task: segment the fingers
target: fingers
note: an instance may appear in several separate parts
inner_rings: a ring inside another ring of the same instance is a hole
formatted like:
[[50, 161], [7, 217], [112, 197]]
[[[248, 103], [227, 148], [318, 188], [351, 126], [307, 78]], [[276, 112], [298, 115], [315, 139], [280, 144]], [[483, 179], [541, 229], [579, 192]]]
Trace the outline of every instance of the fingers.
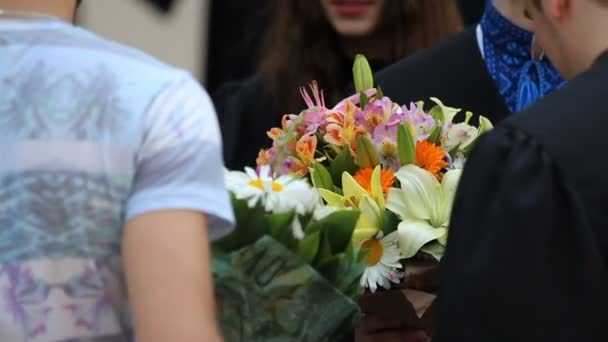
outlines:
[[372, 333], [377, 331], [393, 329], [398, 329], [405, 328], [406, 324], [404, 320], [396, 318], [392, 319], [379, 318], [374, 316], [366, 316], [357, 326], [357, 330], [363, 333]]

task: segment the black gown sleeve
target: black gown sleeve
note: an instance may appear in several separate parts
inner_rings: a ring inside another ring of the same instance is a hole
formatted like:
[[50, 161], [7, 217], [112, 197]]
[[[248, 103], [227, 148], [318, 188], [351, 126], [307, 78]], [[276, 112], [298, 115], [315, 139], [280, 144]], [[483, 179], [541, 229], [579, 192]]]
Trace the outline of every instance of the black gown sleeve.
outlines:
[[217, 91], [213, 95], [213, 99], [222, 132], [225, 164], [229, 169], [240, 170], [247, 166], [254, 167], [260, 150], [271, 147], [272, 143], [266, 132], [275, 127], [279, 127], [281, 123], [281, 115], [275, 112], [273, 106], [273, 99], [264, 88], [262, 78], [256, 75], [241, 81], [231, 81], [226, 83]]
[[596, 341], [599, 334], [606, 338], [606, 332], [597, 332], [597, 326], [603, 326], [600, 320], [605, 318], [607, 302], [599, 305], [608, 289], [602, 287], [603, 267], [598, 254], [598, 244], [586, 220], [583, 206], [564, 178], [555, 162], [536, 141], [519, 130], [500, 127], [481, 138], [464, 171], [455, 202], [444, 265], [434, 341], [492, 342], [533, 341]]
[[212, 97], [218, 117], [223, 140], [223, 155], [226, 166], [231, 169], [235, 169], [239, 168], [238, 162], [238, 150], [239, 138], [242, 132], [243, 110], [243, 102], [240, 95], [242, 87], [241, 82], [235, 81], [225, 83], [218, 91], [213, 93]]

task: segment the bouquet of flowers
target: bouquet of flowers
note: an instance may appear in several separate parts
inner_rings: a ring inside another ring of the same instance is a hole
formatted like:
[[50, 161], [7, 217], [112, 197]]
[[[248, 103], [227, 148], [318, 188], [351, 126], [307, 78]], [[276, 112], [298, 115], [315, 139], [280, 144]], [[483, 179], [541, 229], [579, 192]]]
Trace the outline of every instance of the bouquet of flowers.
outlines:
[[[260, 151], [256, 169], [227, 172], [227, 183], [233, 196], [237, 221], [237, 231], [216, 245], [216, 283], [223, 301], [230, 295], [252, 305], [231, 305], [240, 315], [224, 309], [223, 322], [229, 340], [288, 337], [295, 340], [336, 340], [344, 337], [362, 312], [356, 301], [373, 302], [377, 297], [362, 294], [397, 287], [420, 255], [432, 260], [440, 260], [445, 250], [452, 204], [464, 163], [479, 136], [493, 127], [487, 119], [480, 117], [478, 127], [469, 124], [473, 114], [466, 111], [461, 122], [454, 122], [461, 111], [447, 106], [435, 98], [428, 112], [423, 102], [400, 105], [383, 95], [381, 89], [374, 88], [371, 69], [364, 56], [357, 56], [353, 70], [357, 93], [329, 109], [325, 104], [322, 92], [314, 82], [301, 92], [308, 108], [297, 114], [284, 115], [281, 127], [269, 129], [268, 134], [273, 143], [271, 149]], [[244, 326], [242, 321], [257, 320], [257, 324]]]

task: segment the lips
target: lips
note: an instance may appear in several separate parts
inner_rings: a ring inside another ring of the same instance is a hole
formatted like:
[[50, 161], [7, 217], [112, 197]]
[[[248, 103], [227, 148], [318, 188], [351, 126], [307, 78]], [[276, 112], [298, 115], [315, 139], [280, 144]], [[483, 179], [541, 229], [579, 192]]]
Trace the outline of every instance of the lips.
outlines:
[[365, 0], [336, 0], [332, 1], [332, 5], [340, 15], [350, 17], [356, 17], [361, 16], [367, 13], [370, 9], [373, 4], [373, 1]]

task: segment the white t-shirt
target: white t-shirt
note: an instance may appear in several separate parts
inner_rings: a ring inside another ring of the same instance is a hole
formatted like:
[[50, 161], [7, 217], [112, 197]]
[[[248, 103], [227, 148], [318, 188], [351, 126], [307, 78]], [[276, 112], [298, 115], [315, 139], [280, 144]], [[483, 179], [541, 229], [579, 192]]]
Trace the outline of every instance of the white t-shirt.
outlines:
[[209, 215], [211, 239], [219, 238], [230, 231], [234, 219], [229, 197], [224, 184], [220, 134], [213, 106], [207, 94], [188, 73], [166, 65], [140, 52], [107, 40], [58, 20], [4, 20], [0, 21], [0, 292], [0, 341], [75, 341], [120, 342], [133, 340], [120, 254], [122, 229], [125, 221], [140, 214], [161, 209], [183, 209], [200, 211]]

